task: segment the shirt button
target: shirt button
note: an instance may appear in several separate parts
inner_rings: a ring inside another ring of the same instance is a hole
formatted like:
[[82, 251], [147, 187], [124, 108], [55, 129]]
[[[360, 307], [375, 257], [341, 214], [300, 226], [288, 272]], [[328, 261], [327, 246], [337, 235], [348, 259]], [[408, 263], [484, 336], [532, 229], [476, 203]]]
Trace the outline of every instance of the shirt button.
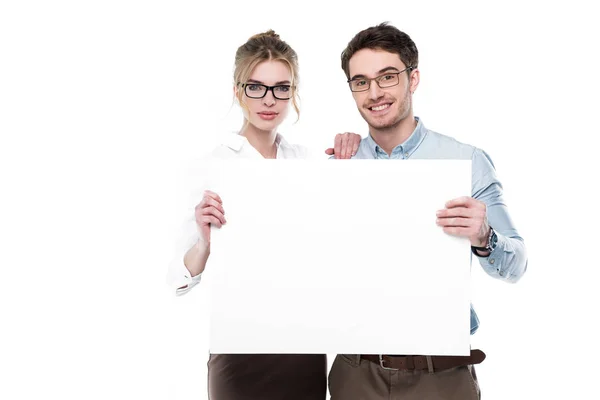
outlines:
[[495, 262], [495, 260], [494, 259], [490, 259], [489, 263], [492, 264], [496, 263]]
[[405, 153], [404, 155], [407, 159], [409, 157], [409, 153]]

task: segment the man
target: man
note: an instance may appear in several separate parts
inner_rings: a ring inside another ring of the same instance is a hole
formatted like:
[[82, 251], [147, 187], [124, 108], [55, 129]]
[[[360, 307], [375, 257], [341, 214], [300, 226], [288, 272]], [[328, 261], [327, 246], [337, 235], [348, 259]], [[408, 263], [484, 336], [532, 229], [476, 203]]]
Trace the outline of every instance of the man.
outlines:
[[[437, 223], [446, 233], [469, 238], [473, 253], [484, 270], [492, 277], [513, 283], [520, 279], [527, 267], [527, 256], [523, 241], [512, 222], [502, 198], [502, 187], [496, 176], [494, 164], [484, 151], [427, 129], [420, 118], [413, 116], [412, 97], [419, 84], [418, 51], [410, 36], [385, 23], [360, 31], [348, 44], [341, 57], [342, 65], [358, 109], [369, 126], [369, 135], [362, 140], [354, 159], [472, 159], [472, 197], [453, 199], [446, 204], [446, 208], [437, 212]], [[486, 355], [479, 350], [472, 350], [469, 357], [440, 357], [433, 355], [337, 355], [329, 375], [329, 388], [333, 400], [384, 399], [477, 399], [481, 397], [473, 365], [482, 362]], [[479, 323], [476, 313], [471, 306], [471, 335], [477, 330]]]

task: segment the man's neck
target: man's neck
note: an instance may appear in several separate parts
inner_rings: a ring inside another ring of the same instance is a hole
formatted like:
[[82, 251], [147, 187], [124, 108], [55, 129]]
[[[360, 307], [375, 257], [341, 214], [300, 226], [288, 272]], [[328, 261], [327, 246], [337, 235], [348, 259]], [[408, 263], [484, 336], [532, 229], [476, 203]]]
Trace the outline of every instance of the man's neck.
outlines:
[[417, 122], [411, 112], [411, 114], [393, 126], [385, 129], [376, 129], [371, 126], [370, 131], [371, 135], [376, 143], [380, 147], [389, 155], [391, 155], [393, 149], [397, 146], [405, 142], [412, 134], [417, 126]]
[[264, 158], [276, 158], [277, 148], [275, 142], [277, 135], [276, 130], [270, 131], [266, 131], [260, 130], [247, 122], [240, 132], [242, 136], [246, 137], [251, 146], [255, 148]]

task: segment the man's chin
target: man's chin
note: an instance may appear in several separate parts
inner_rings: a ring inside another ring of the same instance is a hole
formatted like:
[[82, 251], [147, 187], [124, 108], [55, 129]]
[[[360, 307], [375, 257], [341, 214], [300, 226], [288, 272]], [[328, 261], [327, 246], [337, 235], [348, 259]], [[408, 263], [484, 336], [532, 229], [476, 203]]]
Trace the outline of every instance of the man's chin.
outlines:
[[368, 122], [367, 123], [371, 128], [381, 130], [392, 128], [396, 125], [395, 123], [391, 121], [387, 121], [375, 120], [370, 119], [366, 121]]
[[388, 118], [374, 118], [370, 115], [361, 111], [361, 114], [363, 118], [371, 128], [378, 129], [385, 129], [390, 128], [394, 126], [394, 119], [386, 116]]

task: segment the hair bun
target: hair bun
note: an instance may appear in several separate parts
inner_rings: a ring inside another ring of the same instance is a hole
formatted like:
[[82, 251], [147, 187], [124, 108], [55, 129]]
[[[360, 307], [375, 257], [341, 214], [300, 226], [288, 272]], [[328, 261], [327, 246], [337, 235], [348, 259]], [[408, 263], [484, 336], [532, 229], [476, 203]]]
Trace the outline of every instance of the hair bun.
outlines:
[[270, 29], [268, 31], [261, 33], [253, 35], [249, 40], [271, 37], [271, 38], [280, 39], [280, 37], [274, 30]]

